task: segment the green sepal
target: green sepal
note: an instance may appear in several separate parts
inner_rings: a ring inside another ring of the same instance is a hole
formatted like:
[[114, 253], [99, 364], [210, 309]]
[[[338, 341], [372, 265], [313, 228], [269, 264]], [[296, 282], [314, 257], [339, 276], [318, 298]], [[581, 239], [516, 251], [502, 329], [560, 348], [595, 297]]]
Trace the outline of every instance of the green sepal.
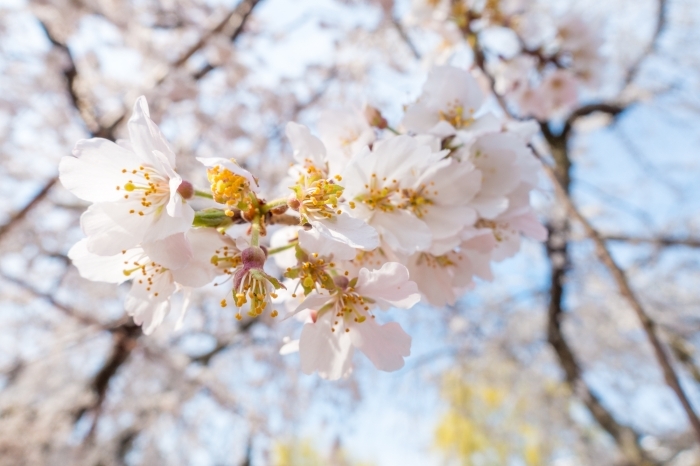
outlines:
[[230, 226], [233, 222], [231, 218], [225, 215], [223, 210], [215, 208], [210, 208], [195, 212], [192, 226], [197, 227], [203, 227], [218, 228]]

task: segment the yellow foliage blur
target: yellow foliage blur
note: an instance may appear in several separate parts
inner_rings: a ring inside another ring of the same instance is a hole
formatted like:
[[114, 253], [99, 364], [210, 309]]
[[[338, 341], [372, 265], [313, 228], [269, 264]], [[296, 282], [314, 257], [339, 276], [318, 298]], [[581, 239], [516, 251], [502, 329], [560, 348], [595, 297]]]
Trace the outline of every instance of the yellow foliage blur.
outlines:
[[441, 418], [435, 432], [435, 444], [453, 463], [468, 466], [501, 466], [509, 464], [516, 459], [528, 466], [538, 466], [544, 464], [552, 446], [545, 441], [535, 423], [529, 421], [529, 407], [527, 394], [519, 391], [519, 386], [505, 375], [480, 377], [477, 382], [464, 375], [469, 371], [454, 370], [444, 375], [442, 395], [449, 405], [447, 412]]

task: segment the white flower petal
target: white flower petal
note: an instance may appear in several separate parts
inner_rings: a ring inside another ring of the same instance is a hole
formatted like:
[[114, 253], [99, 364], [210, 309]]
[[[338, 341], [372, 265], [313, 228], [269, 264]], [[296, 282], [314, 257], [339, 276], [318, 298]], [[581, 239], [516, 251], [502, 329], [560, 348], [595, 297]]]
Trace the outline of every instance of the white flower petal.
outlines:
[[422, 221], [410, 213], [404, 210], [396, 210], [389, 212], [377, 212], [372, 218], [371, 224], [376, 228], [387, 245], [398, 252], [408, 254], [418, 251], [429, 249], [432, 238], [432, 234], [430, 228]]
[[286, 355], [294, 353], [299, 352], [299, 340], [291, 340], [283, 345], [280, 349], [279, 352], [280, 355]]
[[87, 236], [87, 247], [89, 251], [95, 254], [108, 256], [117, 254], [126, 249], [130, 249], [142, 242], [144, 232], [142, 217], [135, 215], [130, 215], [123, 204], [101, 203], [92, 205], [82, 214], [80, 221], [82, 230]]
[[[356, 254], [355, 248], [320, 233], [318, 228], [307, 231], [301, 230], [298, 232], [299, 246], [308, 253], [316, 253], [320, 256], [331, 256], [335, 259], [340, 260], [351, 260], [355, 258]], [[296, 258], [295, 258], [292, 266], [296, 265]]]
[[124, 254], [120, 253], [116, 255], [108, 256], [102, 256], [94, 254], [88, 251], [87, 246], [87, 239], [82, 239], [69, 250], [68, 255], [82, 277], [94, 281], [99, 281], [111, 283], [122, 283], [130, 278], [123, 271], [125, 268], [124, 262], [132, 262], [134, 257], [143, 255], [141, 249], [133, 249], [129, 250]]
[[170, 308], [170, 301], [162, 301], [156, 302], [146, 299], [142, 299], [128, 294], [125, 303], [125, 308], [128, 315], [132, 316], [136, 325], [141, 325], [144, 335], [149, 335], [154, 331], [156, 327], [162, 323]]
[[103, 202], [116, 201], [123, 198], [123, 185], [128, 181], [130, 173], [125, 174], [121, 170], [132, 170], [138, 168], [141, 162], [134, 153], [124, 149], [109, 140], [98, 138], [78, 141], [73, 151], [75, 157], [67, 156], [62, 158], [59, 165], [59, 177], [64, 187], [81, 199], [91, 202]]
[[368, 297], [376, 301], [377, 305], [383, 310], [389, 309], [391, 306], [407, 309], [411, 307], [420, 300], [420, 295], [417, 287], [414, 282], [409, 280], [409, 272], [407, 268], [401, 264], [394, 262], [387, 262], [380, 269], [371, 271], [365, 268], [360, 270], [357, 284], [355, 288], [360, 295]]
[[304, 166], [309, 165], [319, 168], [325, 167], [326, 149], [323, 143], [319, 139], [312, 135], [309, 129], [305, 126], [290, 121], [286, 126], [286, 134], [294, 150], [293, 155], [296, 161]]
[[331, 313], [326, 313], [315, 322], [305, 324], [302, 330], [299, 342], [299, 352], [302, 372], [309, 375], [317, 371], [321, 377], [331, 380], [339, 379], [349, 371], [352, 353], [352, 344], [351, 337], [345, 332], [331, 332]]
[[328, 237], [338, 242], [343, 243], [351, 247], [366, 250], [372, 250], [379, 246], [379, 236], [376, 230], [364, 221], [354, 217], [343, 211], [342, 213], [329, 219], [322, 219], [310, 220], [311, 225], [318, 230], [321, 235]]
[[404, 357], [410, 356], [411, 338], [401, 327], [398, 323], [392, 322], [382, 325], [377, 324], [374, 319], [370, 318], [360, 324], [354, 325], [348, 333], [354, 346], [367, 356], [377, 369], [389, 372], [401, 369], [404, 365]]
[[141, 159], [155, 167], [161, 167], [161, 162], [153, 155], [154, 151], [158, 151], [165, 155], [171, 168], [176, 165], [175, 155], [170, 148], [158, 127], [150, 118], [150, 116], [147, 102], [144, 96], [140, 96], [135, 102], [132, 115], [128, 123], [130, 138], [133, 148]]
[[193, 257], [192, 249], [184, 233], [177, 233], [160, 240], [149, 242], [144, 242], [142, 246], [146, 254], [154, 261], [169, 269], [179, 269], [187, 265]]

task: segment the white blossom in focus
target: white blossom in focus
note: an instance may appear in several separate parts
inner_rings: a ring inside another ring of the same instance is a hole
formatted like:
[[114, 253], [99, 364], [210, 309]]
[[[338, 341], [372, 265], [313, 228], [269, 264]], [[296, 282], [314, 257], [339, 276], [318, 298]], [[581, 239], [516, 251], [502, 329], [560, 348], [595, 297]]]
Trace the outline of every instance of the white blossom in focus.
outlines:
[[[189, 230], [194, 216], [194, 211], [186, 202], [179, 190], [184, 181], [175, 171], [175, 155], [150, 117], [145, 97], [139, 97], [135, 103], [133, 113], [128, 123], [130, 141], [119, 141], [119, 145], [105, 139], [97, 138], [79, 141], [73, 151], [74, 157], [62, 157], [59, 167], [60, 179], [64, 186], [79, 198], [93, 203], [81, 218], [81, 225], [87, 237], [87, 250], [98, 255], [113, 255], [143, 243], [155, 242]], [[172, 255], [173, 262], [167, 266], [180, 266], [187, 262], [191, 256], [189, 249], [184, 249], [178, 257]]]
[[132, 285], [125, 302], [125, 309], [128, 315], [133, 317], [135, 324], [142, 326], [144, 334], [150, 334], [161, 324], [171, 307], [170, 298], [178, 290], [178, 283], [188, 283], [190, 278], [190, 270], [186, 267], [175, 270], [171, 270], [156, 262], [140, 247], [132, 248], [111, 256], [96, 255], [88, 250], [88, 239], [83, 239], [77, 243], [70, 249], [68, 256], [77, 268], [81, 276], [90, 280], [99, 281], [118, 284], [130, 280]]
[[381, 269], [373, 271], [361, 269], [357, 277], [350, 279], [343, 275], [336, 277], [335, 281], [337, 288], [332, 294], [315, 294], [310, 296], [297, 308], [297, 312], [306, 309], [314, 310], [311, 322], [304, 325], [299, 341], [299, 349], [302, 371], [307, 374], [318, 372], [320, 376], [332, 380], [340, 378], [349, 371], [353, 349], [357, 348], [367, 356], [378, 370], [395, 371], [404, 366], [404, 358], [410, 355], [411, 339], [396, 322], [381, 325], [377, 323], [371, 309], [376, 306], [383, 310], [393, 307], [408, 309], [421, 300], [416, 284], [409, 280], [409, 272], [403, 265], [396, 263], [386, 263]]
[[302, 222], [310, 224], [331, 242], [339, 242], [354, 248], [370, 250], [378, 247], [379, 239], [376, 230], [352, 213], [347, 204], [343, 201], [344, 185], [343, 179], [339, 174], [329, 177], [326, 160], [326, 149], [322, 142], [310, 133], [307, 127], [291, 122], [287, 125], [286, 132], [294, 150], [294, 158], [299, 164], [291, 168], [297, 183], [291, 187], [294, 193], [295, 208], [299, 213]]

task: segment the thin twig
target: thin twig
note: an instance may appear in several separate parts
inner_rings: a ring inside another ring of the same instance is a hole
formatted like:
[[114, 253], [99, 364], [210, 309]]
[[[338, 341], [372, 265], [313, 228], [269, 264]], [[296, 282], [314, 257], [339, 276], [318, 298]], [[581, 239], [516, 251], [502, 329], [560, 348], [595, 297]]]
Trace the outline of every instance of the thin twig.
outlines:
[[11, 228], [15, 224], [19, 222], [45, 198], [59, 179], [55, 177], [48, 180], [44, 185], [25, 206], [13, 214], [8, 221], [0, 227], [0, 238], [6, 234]]
[[627, 72], [624, 82], [624, 87], [626, 88], [635, 80], [644, 61], [650, 54], [657, 50], [660, 37], [666, 25], [668, 16], [667, 11], [668, 7], [667, 0], [658, 0], [658, 7], [656, 27], [650, 41], [647, 46], [634, 63], [630, 67]]
[[399, 34], [399, 35], [411, 52], [416, 60], [421, 60], [421, 55], [417, 48], [409, 36], [407, 32], [401, 23], [399, 19], [395, 17], [391, 19], [391, 22]]
[[600, 234], [601, 238], [606, 241], [623, 242], [634, 244], [649, 244], [657, 246], [670, 247], [678, 246], [683, 247], [700, 248], [700, 239], [687, 238], [659, 237], [651, 237], [647, 238], [641, 237], [633, 237], [624, 235]]

